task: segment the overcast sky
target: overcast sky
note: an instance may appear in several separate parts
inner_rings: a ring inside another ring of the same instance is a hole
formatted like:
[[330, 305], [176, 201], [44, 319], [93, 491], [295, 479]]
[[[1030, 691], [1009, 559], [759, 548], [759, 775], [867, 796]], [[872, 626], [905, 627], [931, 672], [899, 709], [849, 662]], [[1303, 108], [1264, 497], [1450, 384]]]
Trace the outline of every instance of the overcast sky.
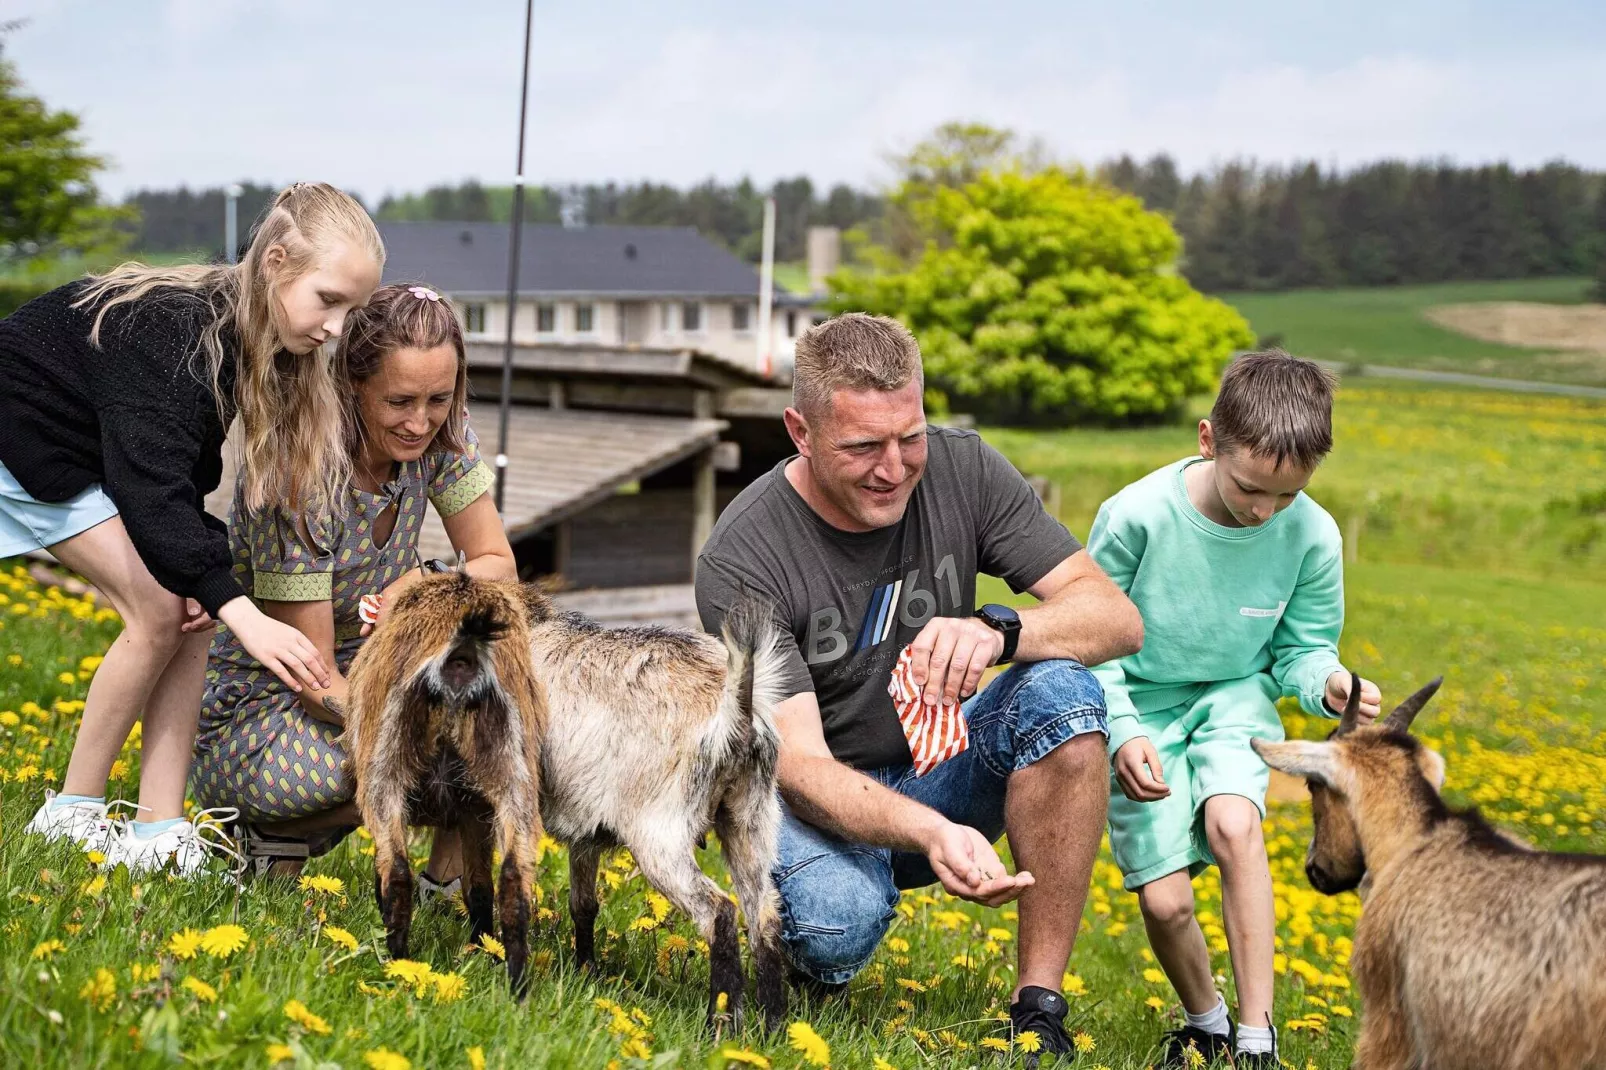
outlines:
[[[761, 183], [801, 173], [820, 183], [876, 184], [888, 177], [882, 159], [948, 118], [977, 119], [1039, 137], [1059, 156], [1092, 162], [1119, 153], [1171, 152], [1187, 170], [1242, 155], [1278, 162], [1298, 157], [1345, 165], [1385, 156], [1535, 164], [1558, 157], [1606, 170], [1606, 2], [1445, 3], [1386, 0], [1172, 3], [818, 1], [814, 3], [571, 2], [536, 4], [527, 173], [538, 182], [651, 179], [681, 184], [749, 175]], [[468, 178], [507, 183], [514, 169], [523, 2], [508, 0], [0, 0], [0, 17], [27, 19], [4, 43], [24, 82], [53, 105], [81, 113], [88, 142], [114, 165], [102, 184], [113, 196], [138, 188], [323, 178], [370, 197]]]

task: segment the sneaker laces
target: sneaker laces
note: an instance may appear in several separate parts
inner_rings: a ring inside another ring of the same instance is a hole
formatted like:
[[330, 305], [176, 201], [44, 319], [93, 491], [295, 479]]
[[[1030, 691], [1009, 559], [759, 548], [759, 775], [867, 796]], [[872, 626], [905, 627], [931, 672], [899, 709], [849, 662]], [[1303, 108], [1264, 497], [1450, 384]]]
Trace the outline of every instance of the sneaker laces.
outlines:
[[202, 850], [228, 859], [232, 875], [237, 879], [247, 867], [248, 862], [235, 840], [228, 834], [226, 826], [239, 820], [239, 811], [236, 807], [220, 806], [195, 811], [189, 816], [193, 832], [193, 842], [200, 846]]

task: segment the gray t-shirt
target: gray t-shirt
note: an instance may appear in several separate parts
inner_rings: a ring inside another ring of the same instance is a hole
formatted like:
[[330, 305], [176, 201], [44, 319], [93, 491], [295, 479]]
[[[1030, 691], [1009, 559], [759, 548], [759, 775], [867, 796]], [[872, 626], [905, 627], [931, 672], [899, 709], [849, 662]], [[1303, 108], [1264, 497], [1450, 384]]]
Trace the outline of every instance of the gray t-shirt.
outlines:
[[785, 694], [816, 693], [827, 743], [836, 759], [861, 770], [910, 763], [910, 753], [886, 687], [897, 656], [931, 617], [973, 615], [977, 572], [1001, 577], [1017, 592], [1030, 587], [1082, 546], [1061, 524], [1047, 514], [1025, 480], [1005, 458], [972, 431], [932, 427], [928, 432], [928, 464], [900, 522], [869, 532], [844, 532], [829, 525], [805, 502], [785, 476], [785, 461], [746, 488], [725, 510], [698, 559], [695, 594], [703, 626], [716, 634], [729, 606], [747, 593], [773, 602], [781, 628], [793, 638], [786, 651]]

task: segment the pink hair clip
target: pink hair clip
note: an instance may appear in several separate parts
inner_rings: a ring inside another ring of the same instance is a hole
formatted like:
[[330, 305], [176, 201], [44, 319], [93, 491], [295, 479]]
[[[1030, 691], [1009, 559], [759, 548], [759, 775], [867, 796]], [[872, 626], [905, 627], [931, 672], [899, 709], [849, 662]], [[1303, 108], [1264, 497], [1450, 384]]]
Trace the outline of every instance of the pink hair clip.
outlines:
[[440, 295], [432, 289], [422, 286], [411, 286], [408, 291], [415, 297], [421, 300], [428, 300], [433, 302], [437, 302], [441, 300]]

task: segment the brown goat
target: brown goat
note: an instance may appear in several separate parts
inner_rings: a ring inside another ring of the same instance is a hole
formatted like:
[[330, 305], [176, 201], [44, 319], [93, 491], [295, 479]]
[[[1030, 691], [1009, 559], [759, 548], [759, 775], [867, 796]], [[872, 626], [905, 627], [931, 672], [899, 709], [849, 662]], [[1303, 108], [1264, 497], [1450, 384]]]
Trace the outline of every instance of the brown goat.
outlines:
[[1535, 851], [1490, 827], [1476, 810], [1452, 811], [1440, 800], [1444, 760], [1407, 733], [1413, 719], [1440, 684], [1438, 679], [1421, 689], [1376, 726], [1356, 727], [1359, 681], [1352, 680], [1350, 703], [1337, 730], [1327, 742], [1253, 740], [1254, 749], [1273, 767], [1308, 780], [1317, 824], [1305, 867], [1314, 887], [1330, 894], [1362, 885], [1367, 904], [1356, 930], [1351, 966], [1364, 1007], [1354, 1066], [1373, 1070], [1606, 1070], [1606, 857]]
[[[407, 825], [429, 825], [460, 830], [464, 862], [464, 897], [474, 938], [492, 931], [495, 897], [512, 989], [524, 994], [535, 848], [542, 832], [539, 806], [541, 753], [547, 718], [546, 696], [529, 663], [529, 620], [519, 584], [477, 579], [461, 571], [426, 578], [400, 594], [386, 621], [363, 646], [349, 675], [346, 739], [356, 782], [356, 802], [375, 843], [376, 893], [392, 958], [406, 958], [412, 909], [413, 880], [406, 853]], [[492, 891], [493, 842], [502, 854], [499, 891]]]

